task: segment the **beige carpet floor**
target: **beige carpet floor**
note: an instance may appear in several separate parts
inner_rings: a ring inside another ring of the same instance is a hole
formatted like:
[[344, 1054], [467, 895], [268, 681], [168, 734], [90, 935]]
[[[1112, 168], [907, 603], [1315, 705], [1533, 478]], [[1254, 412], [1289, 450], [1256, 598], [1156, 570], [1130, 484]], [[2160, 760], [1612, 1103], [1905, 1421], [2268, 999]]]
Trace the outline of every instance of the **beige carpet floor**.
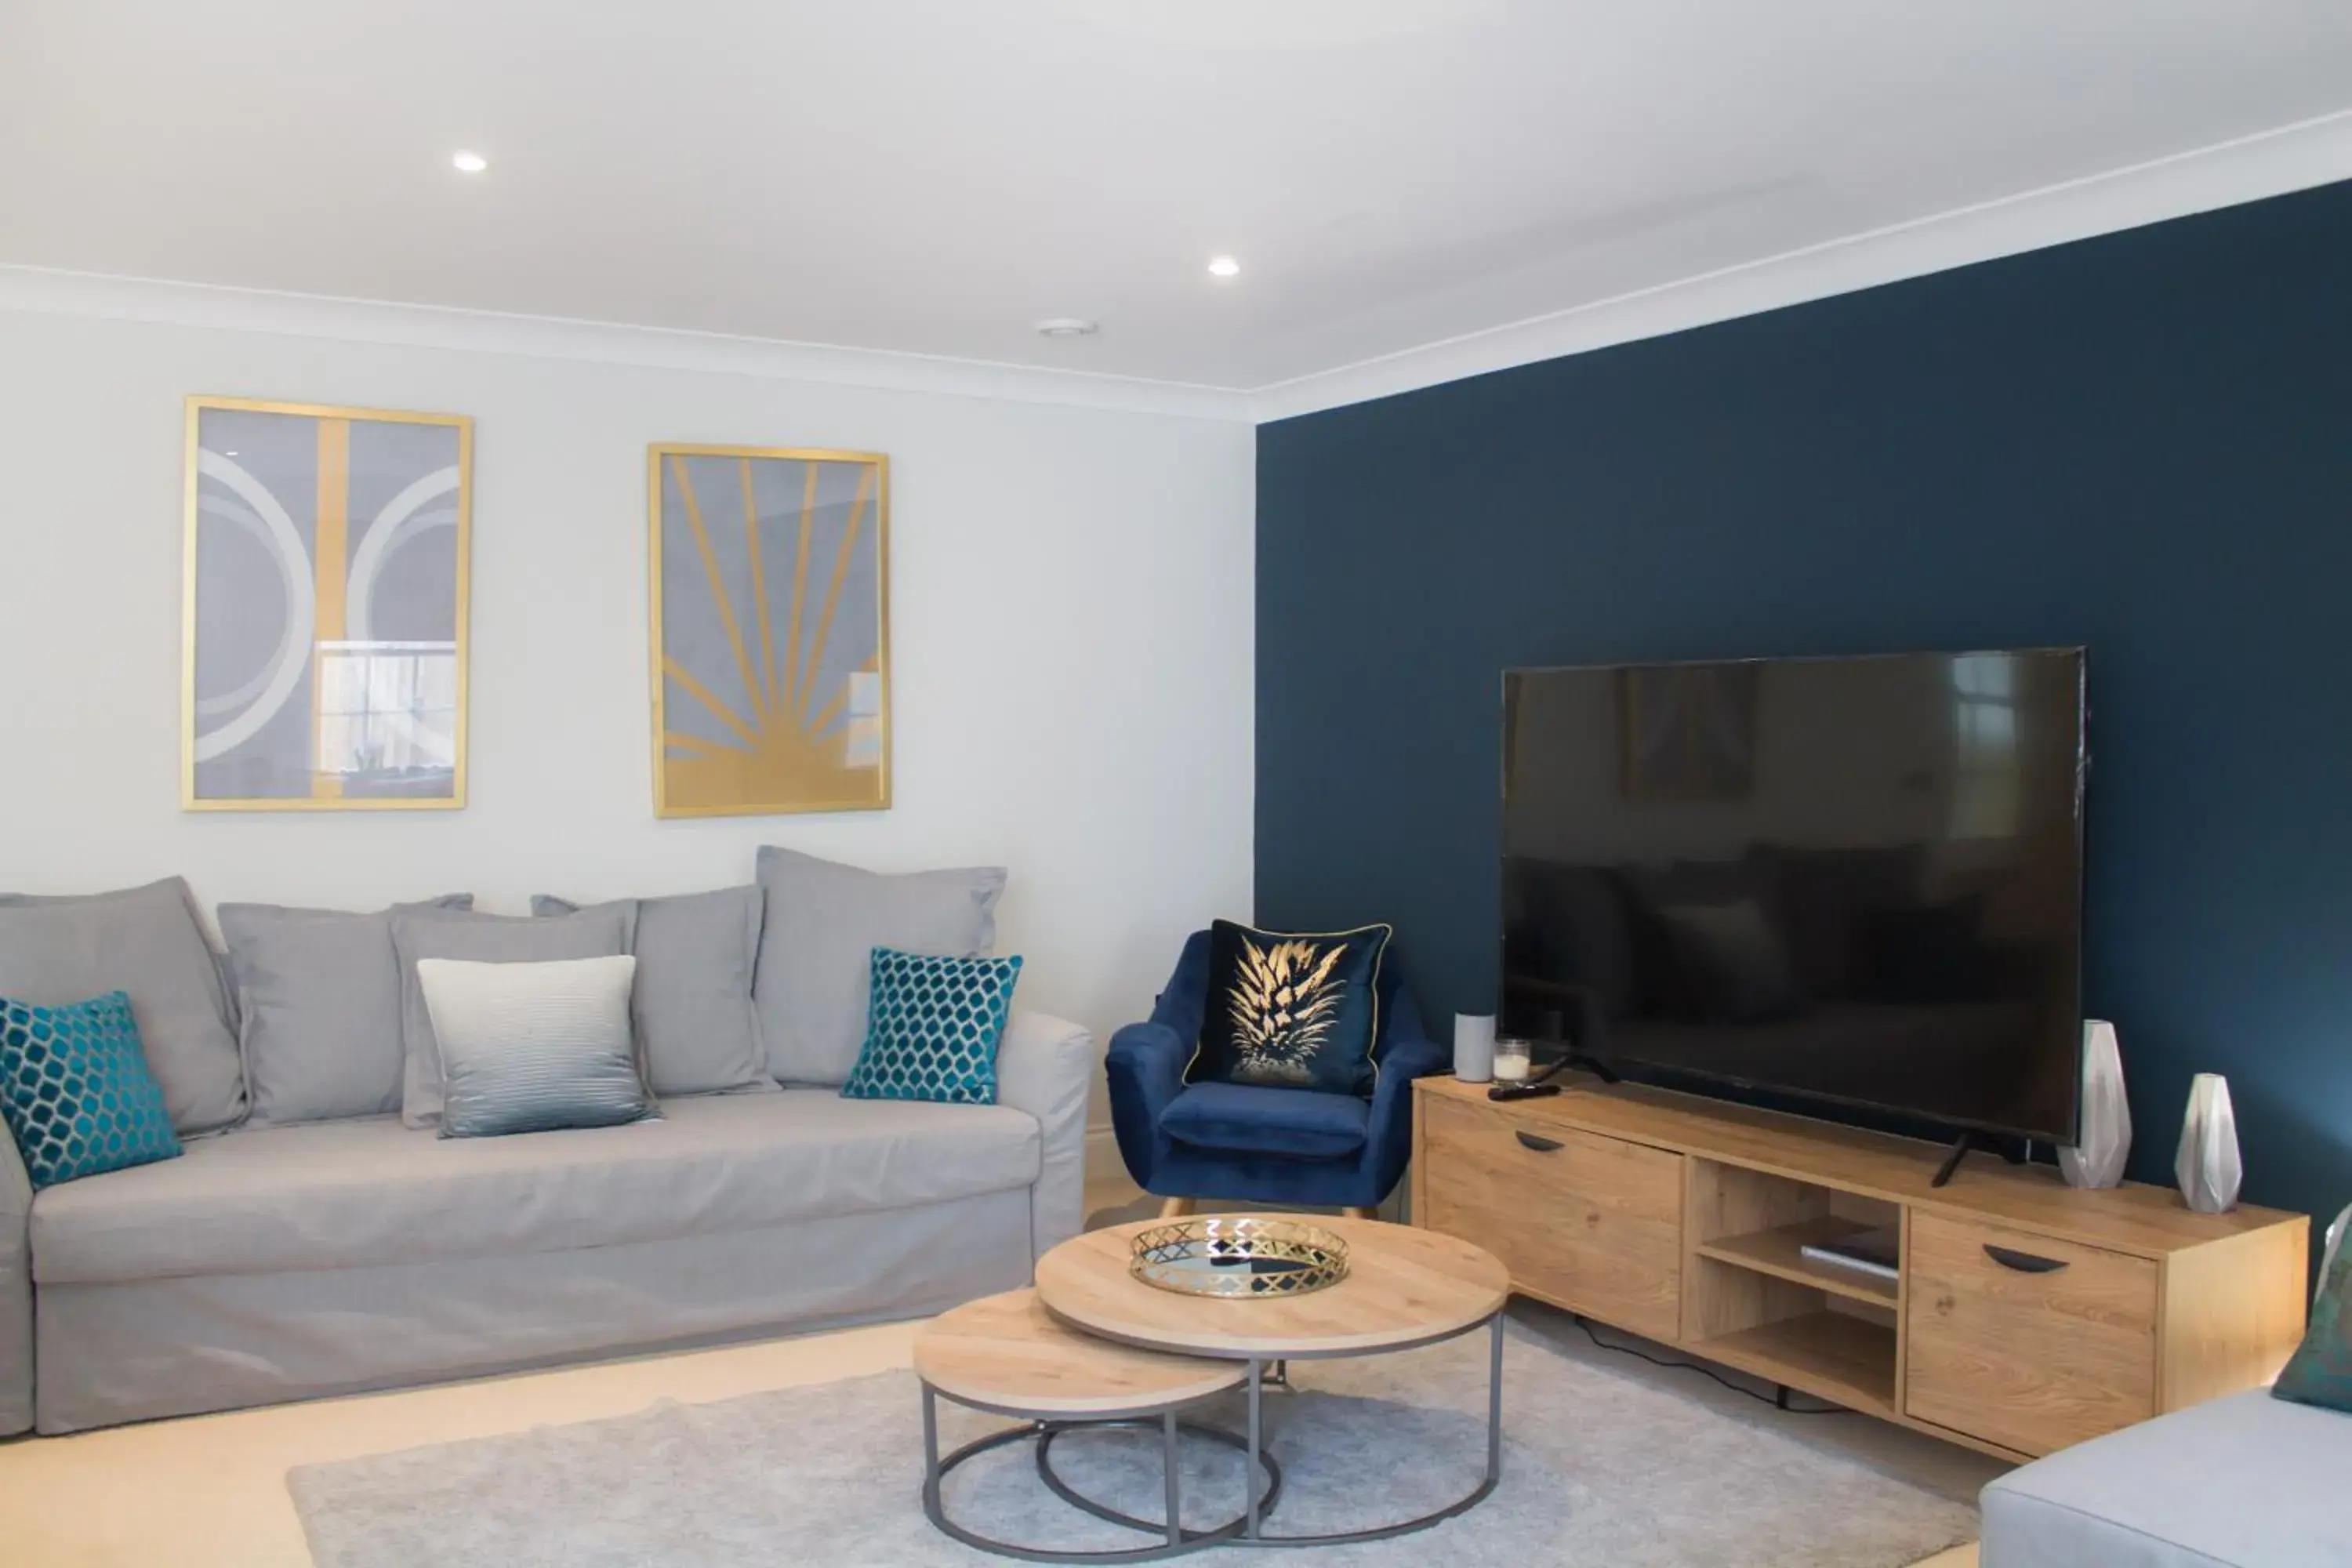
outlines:
[[[966, 1568], [989, 1560], [933, 1531], [915, 1505], [921, 1468], [916, 1382], [896, 1373], [698, 1405], [666, 1405], [638, 1415], [296, 1469], [289, 1480], [321, 1568], [426, 1568], [478, 1563], [509, 1568], [761, 1568], [789, 1563], [839, 1568]], [[1459, 1568], [1899, 1568], [1974, 1534], [1973, 1507], [1607, 1367], [1565, 1355], [1538, 1333], [1519, 1327], [1508, 1337], [1504, 1475], [1491, 1498], [1422, 1536], [1321, 1549], [1314, 1560], [1339, 1568], [1444, 1563]], [[1413, 1352], [1292, 1366], [1295, 1391], [1267, 1399], [1268, 1448], [1285, 1470], [1272, 1532], [1325, 1532], [1390, 1524], [1456, 1501], [1475, 1481], [1486, 1461], [1486, 1348], [1481, 1336]], [[1067, 1551], [1119, 1551], [1150, 1540], [1079, 1515], [1042, 1487], [1025, 1449], [986, 1454], [949, 1478], [951, 1513], [986, 1536]], [[1074, 1434], [1055, 1448], [1058, 1470], [1082, 1494], [1148, 1520], [1163, 1510], [1157, 1441], [1118, 1431]], [[1230, 1449], [1202, 1443], [1186, 1447], [1187, 1522], [1207, 1529], [1236, 1513], [1244, 1468]], [[950, 1442], [1007, 1428], [1003, 1418], [950, 1410], [943, 1423]], [[1237, 1395], [1195, 1406], [1195, 1417], [1229, 1432], [1243, 1423]]]

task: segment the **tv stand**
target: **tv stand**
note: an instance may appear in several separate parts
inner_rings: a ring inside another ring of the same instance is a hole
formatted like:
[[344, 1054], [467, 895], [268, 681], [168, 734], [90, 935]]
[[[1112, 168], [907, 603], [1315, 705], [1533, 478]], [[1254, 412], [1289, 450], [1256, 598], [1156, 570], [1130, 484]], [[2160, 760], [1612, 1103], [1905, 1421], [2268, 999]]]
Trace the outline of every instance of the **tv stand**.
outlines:
[[[1640, 1085], [1608, 1086], [1562, 1074], [1549, 1097], [1491, 1102], [1483, 1087], [1438, 1077], [1416, 1081], [1411, 1221], [1472, 1240], [1504, 1259], [1517, 1292], [1810, 1395], [2015, 1461], [2272, 1379], [2304, 1333], [2308, 1217], [2248, 1206], [2218, 1216], [2191, 1213], [2170, 1189], [2136, 1184], [2100, 1192], [2067, 1188], [2052, 1167], [1990, 1163], [1955, 1185], [1937, 1185], [1942, 1146]], [[1803, 1249], [1888, 1226], [1897, 1232], [1895, 1279], [1808, 1257]]]
[[[1972, 1150], [1990, 1150], [1995, 1147], [1988, 1134], [1971, 1129], [1964, 1131], [1956, 1137], [1930, 1184], [1932, 1187], [1942, 1188], [1948, 1184], [1967, 1154]], [[2015, 1151], [2003, 1147], [1999, 1150], [2011, 1165], [2021, 1165], [2030, 1162], [2032, 1142], [2027, 1140]]]

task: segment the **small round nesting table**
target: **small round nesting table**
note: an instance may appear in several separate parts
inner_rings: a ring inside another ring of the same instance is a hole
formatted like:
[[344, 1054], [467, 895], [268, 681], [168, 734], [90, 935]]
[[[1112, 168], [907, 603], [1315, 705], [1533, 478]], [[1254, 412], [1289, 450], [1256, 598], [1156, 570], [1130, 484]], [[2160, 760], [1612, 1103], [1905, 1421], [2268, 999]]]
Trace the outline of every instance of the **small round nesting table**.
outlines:
[[[1479, 1247], [1428, 1229], [1316, 1215], [1278, 1215], [1336, 1230], [1349, 1244], [1349, 1276], [1334, 1286], [1298, 1296], [1218, 1300], [1170, 1292], [1139, 1281], [1129, 1273], [1134, 1236], [1156, 1220], [1085, 1234], [1055, 1248], [1038, 1261], [1035, 1289], [972, 1303], [933, 1321], [918, 1338], [915, 1361], [923, 1386], [926, 1445], [925, 1510], [938, 1527], [967, 1544], [1037, 1562], [1139, 1562], [1217, 1545], [1291, 1546], [1373, 1541], [1421, 1530], [1467, 1510], [1490, 1494], [1500, 1476], [1503, 1318], [1509, 1281], [1502, 1263]], [[1280, 1499], [1280, 1470], [1264, 1449], [1263, 1394], [1267, 1368], [1290, 1363], [1407, 1351], [1455, 1338], [1485, 1326], [1490, 1333], [1487, 1438], [1483, 1479], [1454, 1503], [1402, 1522], [1309, 1535], [1268, 1533], [1263, 1526]], [[1034, 1437], [1040, 1477], [1059, 1498], [1097, 1517], [1160, 1537], [1151, 1544], [1121, 1552], [1062, 1552], [982, 1539], [947, 1519], [940, 1497], [943, 1474], [974, 1453]], [[1076, 1494], [1052, 1469], [1051, 1444], [1076, 1426], [1158, 1424], [1162, 1431], [1168, 1489], [1166, 1521], [1141, 1521]], [[1246, 1495], [1234, 1519], [1210, 1530], [1183, 1530], [1178, 1513], [1176, 1454], [1180, 1434], [1224, 1444], [1246, 1455]], [[937, 1452], [936, 1397], [1029, 1422], [978, 1440], [942, 1460]], [[1239, 1435], [1178, 1419], [1181, 1406], [1238, 1386], [1246, 1394], [1246, 1432]]]
[[[1054, 1563], [1142, 1563], [1237, 1536], [1247, 1521], [1241, 1514], [1211, 1531], [1185, 1531], [1181, 1522], [1179, 1434], [1239, 1447], [1242, 1440], [1216, 1428], [1179, 1420], [1180, 1407], [1240, 1385], [1245, 1372], [1235, 1364], [1130, 1348], [1071, 1331], [1048, 1313], [1034, 1289], [1022, 1289], [967, 1303], [930, 1321], [917, 1337], [913, 1363], [921, 1384], [925, 1458], [922, 1505], [932, 1524], [956, 1540], [1001, 1555]], [[1067, 1552], [988, 1538], [947, 1517], [941, 1490], [946, 1473], [975, 1456], [1022, 1440], [1034, 1440], [1040, 1479], [1063, 1500], [1110, 1522], [1144, 1531], [1164, 1531], [1164, 1542], [1127, 1550]], [[1066, 1486], [1052, 1465], [1052, 1444], [1065, 1430], [1117, 1426], [1160, 1428], [1166, 1513], [1164, 1524], [1139, 1520], [1084, 1497]], [[1021, 1420], [1024, 1425], [999, 1430], [940, 1457], [938, 1445], [937, 1400], [943, 1397], [965, 1406]], [[1253, 1503], [1268, 1502], [1279, 1492], [1279, 1470], [1263, 1458], [1264, 1489], [1252, 1486]]]

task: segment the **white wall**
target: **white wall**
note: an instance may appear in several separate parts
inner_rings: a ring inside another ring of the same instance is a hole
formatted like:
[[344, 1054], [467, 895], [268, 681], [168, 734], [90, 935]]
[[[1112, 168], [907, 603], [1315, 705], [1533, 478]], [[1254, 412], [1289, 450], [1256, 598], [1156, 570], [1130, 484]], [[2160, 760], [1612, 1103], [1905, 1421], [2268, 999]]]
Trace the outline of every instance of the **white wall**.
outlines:
[[[1021, 1003], [1107, 1029], [1146, 1010], [1185, 932], [1218, 913], [1247, 918], [1252, 890], [1255, 435], [1246, 423], [692, 371], [0, 310], [0, 889], [86, 891], [184, 873], [203, 900], [259, 900], [357, 907], [461, 889], [509, 913], [541, 889], [589, 899], [746, 881], [755, 845], [772, 841], [886, 870], [980, 862], [1011, 866], [999, 950], [1027, 953]], [[194, 392], [467, 414], [476, 418], [469, 806], [454, 813], [189, 815], [178, 809], [183, 397]], [[843, 447], [890, 454], [895, 807], [882, 814], [656, 822], [650, 800], [644, 455], [654, 439]]]

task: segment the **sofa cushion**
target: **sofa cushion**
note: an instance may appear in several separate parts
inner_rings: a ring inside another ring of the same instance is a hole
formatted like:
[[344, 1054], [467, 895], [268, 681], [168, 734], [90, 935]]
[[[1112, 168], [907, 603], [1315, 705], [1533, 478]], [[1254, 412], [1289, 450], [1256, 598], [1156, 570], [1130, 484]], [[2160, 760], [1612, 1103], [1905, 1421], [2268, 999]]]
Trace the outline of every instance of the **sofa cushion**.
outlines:
[[944, 956], [978, 957], [993, 947], [995, 910], [1008, 877], [1003, 868], [977, 868], [885, 875], [775, 847], [761, 847], [755, 861], [766, 908], [753, 990], [771, 1072], [781, 1082], [839, 1086], [848, 1079], [866, 1036], [871, 951], [877, 947]]
[[997, 1103], [997, 1054], [1008, 1023], [1013, 996], [1024, 963], [1023, 957], [970, 958], [912, 954], [879, 947], [871, 953], [872, 980], [867, 1038], [842, 1093], [845, 1098], [918, 1100], [962, 1104]]
[[2305, 1337], [2279, 1375], [2273, 1391], [2277, 1397], [2352, 1415], [2352, 1253], [2341, 1248], [2342, 1217], [2330, 1229], [2321, 1268], [2321, 1281], [2310, 1314]]
[[224, 903], [216, 910], [238, 1007], [239, 1040], [251, 1104], [250, 1123], [262, 1125], [389, 1113], [401, 1109], [404, 1068], [399, 967], [391, 939], [395, 911], [471, 910], [472, 895], [455, 893], [429, 902], [358, 912], [250, 903]]
[[1038, 1121], [1019, 1110], [899, 1101], [845, 1101], [829, 1089], [675, 1100], [661, 1119], [614, 1127], [450, 1141], [388, 1118], [248, 1130], [190, 1144], [179, 1160], [61, 1184], [35, 1198], [30, 1226], [36, 1280], [53, 1285], [363, 1267], [617, 1245], [915, 1206], [1029, 1185], [1041, 1169]]
[[401, 973], [401, 1022], [404, 1061], [401, 1117], [411, 1128], [437, 1125], [444, 1092], [436, 1042], [415, 969], [418, 959], [441, 958], [474, 962], [536, 962], [623, 955], [631, 952], [635, 906], [626, 904], [551, 920], [447, 911], [428, 915], [406, 911], [394, 913], [393, 934]]
[[1203, 1149], [1307, 1158], [1344, 1158], [1360, 1150], [1369, 1134], [1369, 1102], [1353, 1096], [1307, 1090], [1212, 1082], [1194, 1085], [1177, 1095], [1161, 1113], [1159, 1128], [1172, 1140]]
[[150, 1069], [162, 1088], [174, 1129], [184, 1134], [215, 1131], [242, 1120], [247, 1104], [228, 996], [185, 881], [173, 878], [138, 888], [86, 896], [0, 895], [0, 994], [39, 1005], [75, 1003], [118, 989], [129, 993]]
[[129, 995], [119, 990], [81, 1003], [50, 1007], [0, 999], [0, 1110], [33, 1189], [129, 1166], [177, 1157], [181, 1152], [163, 1095], [147, 1066]]
[[637, 959], [622, 953], [600, 958], [508, 963], [420, 959], [416, 971], [433, 1021], [445, 1086], [439, 1133], [449, 1139], [624, 1124], [655, 1113], [639, 1063], [629, 1007]]
[[2078, 1445], [2023, 1467], [1989, 1484], [1982, 1493], [1982, 1568], [2212, 1568], [2215, 1564], [2300, 1568], [2352, 1562], [2352, 1511], [2344, 1508], [2340, 1488], [2352, 1465], [2352, 1415], [2280, 1401], [2260, 1388], [2200, 1405]]
[[[762, 897], [756, 884], [706, 892], [648, 898], [588, 907], [593, 910], [634, 909], [633, 952], [638, 961], [633, 1012], [654, 1093], [663, 1096], [774, 1090], [752, 998], [752, 984], [762, 921]], [[535, 916], [558, 916], [581, 912], [583, 906], [541, 894], [531, 900]]]

